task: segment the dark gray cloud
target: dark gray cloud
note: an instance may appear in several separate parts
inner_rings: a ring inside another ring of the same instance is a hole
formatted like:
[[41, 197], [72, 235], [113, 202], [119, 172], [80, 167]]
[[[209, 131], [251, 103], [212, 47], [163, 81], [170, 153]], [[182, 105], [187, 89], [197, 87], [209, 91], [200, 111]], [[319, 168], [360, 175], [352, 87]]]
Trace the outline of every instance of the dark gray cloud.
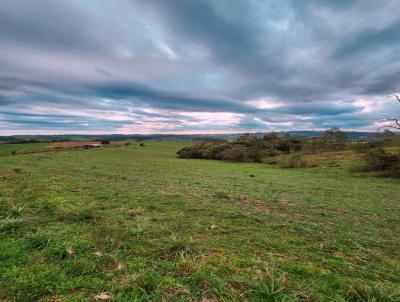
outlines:
[[390, 48], [398, 46], [400, 37], [400, 21], [397, 21], [384, 28], [375, 29], [375, 28], [364, 29], [359, 33], [353, 36], [347, 37], [339, 47], [335, 51], [332, 58], [337, 59], [350, 58], [356, 55], [362, 55], [368, 52], [377, 52], [381, 48]]
[[1, 37], [11, 44], [18, 46], [33, 48], [50, 48], [59, 51], [74, 51], [79, 52], [84, 50], [89, 51], [100, 47], [101, 43], [96, 38], [92, 36], [90, 31], [86, 25], [86, 16], [77, 8], [67, 2], [41, 1], [43, 0], [35, 1], [22, 0], [20, 1], [3, 1], [0, 5], [0, 33]]
[[0, 2], [0, 134], [35, 130], [39, 131], [156, 132], [249, 131], [253, 130], [326, 128], [336, 126], [348, 129], [375, 129], [377, 120], [386, 115], [400, 114], [398, 106], [384, 96], [400, 88], [400, 61], [400, 23], [394, 12], [400, 8], [397, 0], [377, 1], [372, 0], [358, 1], [286, 1], [274, 0], [262, 2], [254, 0], [244, 1], [179, 0], [173, 1], [152, 0], [80, 1], [23, 0], [19, 1], [5, 0]]

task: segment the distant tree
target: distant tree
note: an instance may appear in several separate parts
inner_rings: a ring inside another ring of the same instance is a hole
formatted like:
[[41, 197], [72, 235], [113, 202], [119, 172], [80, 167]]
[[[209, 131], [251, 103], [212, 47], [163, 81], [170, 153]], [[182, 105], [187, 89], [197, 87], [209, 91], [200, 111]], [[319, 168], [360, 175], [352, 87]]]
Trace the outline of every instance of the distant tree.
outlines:
[[263, 136], [263, 140], [267, 141], [271, 141], [273, 142], [279, 140], [279, 139], [278, 135], [274, 132], [271, 132]]
[[285, 133], [282, 138], [279, 139], [275, 141], [274, 147], [279, 151], [280, 151], [284, 153], [289, 153], [299, 151], [301, 150], [303, 146], [303, 142], [298, 138], [290, 136], [290, 134], [289, 133]]
[[[400, 130], [400, 119], [398, 118], [385, 118], [385, 121], [391, 122], [393, 123], [389, 125], [385, 125], [379, 128], [378, 129], [378, 133], [381, 129], [386, 128], [390, 128], [398, 130]], [[398, 94], [394, 94], [387, 97], [390, 98], [395, 98], [395, 102], [396, 101], [400, 103], [400, 97]], [[398, 73], [400, 73], [399, 71]]]
[[393, 137], [397, 135], [392, 131], [388, 129], [385, 129], [382, 134], [382, 137], [384, 138]]
[[250, 133], [245, 133], [244, 135], [240, 136], [239, 141], [244, 140], [252, 139], [251, 138], [251, 137]]
[[[380, 139], [371, 146], [367, 145], [369, 148], [364, 157], [365, 161], [365, 166], [362, 168], [366, 171], [375, 171], [380, 173], [384, 176], [387, 176], [400, 178], [400, 152], [392, 152], [388, 151], [385, 147], [392, 146], [399, 146], [399, 138], [394, 132], [389, 130], [390, 129], [400, 130], [400, 118], [385, 118], [384, 120], [388, 122], [392, 122], [391, 124], [382, 126], [383, 127], [378, 128], [378, 132], [383, 129], [386, 129], [380, 134]], [[394, 97], [396, 101], [400, 103], [400, 99], [399, 95], [395, 94], [387, 97]]]
[[[400, 120], [396, 118], [391, 118], [393, 119], [388, 119], [388, 120], [393, 122], [394, 124], [391, 128], [397, 129], [400, 130]], [[397, 94], [393, 95], [390, 97], [395, 97], [395, 98], [400, 104], [400, 99], [399, 95], [395, 95]]]
[[332, 128], [332, 129], [325, 131], [321, 137], [321, 140], [323, 144], [324, 144], [330, 149], [334, 150], [338, 150], [344, 147], [346, 142], [347, 138], [346, 134], [338, 128]]
[[262, 141], [262, 139], [261, 138], [256, 136], [251, 136], [250, 134], [246, 134], [242, 136], [237, 140], [238, 143], [242, 143], [248, 146], [250, 146], [259, 145]]
[[110, 144], [110, 141], [108, 140], [103, 139], [99, 140], [100, 143], [104, 145], [106, 145]]

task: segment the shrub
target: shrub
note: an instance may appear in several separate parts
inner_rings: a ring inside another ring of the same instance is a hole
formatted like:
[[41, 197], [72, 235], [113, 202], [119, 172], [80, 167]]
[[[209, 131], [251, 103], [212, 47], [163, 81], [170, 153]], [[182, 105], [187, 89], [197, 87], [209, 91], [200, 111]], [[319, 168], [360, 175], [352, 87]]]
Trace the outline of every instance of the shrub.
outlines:
[[249, 161], [248, 151], [246, 147], [242, 145], [232, 145], [231, 147], [226, 149], [220, 153], [221, 157], [221, 159], [230, 161], [239, 162], [245, 162]]
[[385, 149], [381, 148], [377, 148], [371, 150], [366, 153], [364, 157], [365, 161], [365, 165], [362, 168], [363, 171], [370, 171], [379, 172], [383, 176], [396, 177], [400, 177], [400, 153], [388, 153]]
[[344, 148], [346, 143], [346, 138], [347, 140], [346, 134], [339, 129], [337, 128], [332, 128], [332, 129], [325, 131], [321, 138], [322, 141], [329, 150], [340, 150]]
[[193, 145], [189, 146], [187, 146], [181, 149], [177, 152], [178, 157], [183, 158], [202, 158], [199, 150], [199, 146]]
[[266, 155], [266, 150], [259, 146], [253, 146], [255, 147], [250, 147], [248, 150], [248, 155], [249, 159], [253, 162], [258, 162], [258, 163], [262, 162]]
[[284, 153], [288, 153], [287, 154], [291, 152], [300, 151], [302, 148], [304, 143], [299, 139], [294, 137], [286, 136], [284, 140], [282, 140], [276, 145], [275, 149]]
[[273, 156], [284, 153], [289, 153], [302, 150], [305, 142], [304, 138], [293, 137], [287, 134], [283, 137], [279, 137], [274, 134], [270, 134], [263, 137], [259, 137], [247, 135], [241, 136], [238, 140], [231, 142], [216, 141], [206, 142], [197, 142], [189, 146], [183, 148], [177, 152], [179, 158], [211, 159], [224, 160], [236, 162], [262, 162], [265, 157], [269, 156]]
[[265, 149], [260, 145], [252, 145], [247, 143], [239, 142], [231, 143], [209, 142], [205, 142], [207, 143], [196, 144], [184, 147], [177, 152], [179, 158], [209, 159], [214, 159], [231, 161], [238, 162], [261, 162], [265, 154]]
[[397, 148], [400, 144], [400, 136], [395, 134], [392, 136], [386, 135], [382, 135], [375, 140], [368, 142], [358, 142], [353, 144], [352, 147], [356, 152], [363, 154], [367, 153], [373, 149], [385, 148], [386, 147], [392, 147]]
[[108, 140], [99, 140], [100, 143], [104, 145], [109, 145], [110, 143], [110, 141]]

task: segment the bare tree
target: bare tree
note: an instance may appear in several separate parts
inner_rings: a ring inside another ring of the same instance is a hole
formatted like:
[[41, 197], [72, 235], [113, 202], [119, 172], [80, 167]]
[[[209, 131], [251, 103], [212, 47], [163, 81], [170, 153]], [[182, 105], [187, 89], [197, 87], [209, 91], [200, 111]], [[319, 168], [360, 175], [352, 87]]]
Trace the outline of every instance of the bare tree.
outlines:
[[400, 99], [398, 95], [394, 94], [395, 95], [391, 95], [387, 97], [395, 97], [399, 103], [400, 101]]
[[[397, 129], [395, 130], [400, 130], [400, 120], [397, 118], [385, 118], [384, 121], [391, 122], [393, 123], [390, 125], [385, 125], [378, 128], [378, 132], [382, 129], [386, 128]], [[400, 99], [399, 95], [396, 94], [388, 96], [388, 98], [394, 97], [400, 104]]]
[[[391, 123], [390, 125], [384, 125], [378, 128], [378, 132], [380, 132], [380, 130], [389, 128], [393, 129], [400, 130], [400, 119], [396, 118], [384, 118], [384, 121], [388, 122], [392, 122]], [[400, 104], [400, 97], [399, 95], [395, 93], [396, 94], [390, 95], [386, 98], [395, 98]], [[400, 75], [400, 71], [395, 73], [399, 73]]]

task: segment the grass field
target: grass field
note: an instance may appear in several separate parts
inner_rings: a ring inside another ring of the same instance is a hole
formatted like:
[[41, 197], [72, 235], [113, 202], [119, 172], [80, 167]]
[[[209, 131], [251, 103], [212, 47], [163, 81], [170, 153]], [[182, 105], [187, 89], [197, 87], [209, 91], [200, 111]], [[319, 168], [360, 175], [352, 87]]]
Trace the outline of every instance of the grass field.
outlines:
[[16, 154], [24, 154], [42, 151], [47, 151], [46, 147], [47, 143], [23, 143], [21, 144], [0, 144], [0, 156], [10, 155], [13, 151]]
[[[170, 142], [146, 142], [145, 146], [111, 147], [96, 149], [9, 155], [12, 146], [0, 145], [0, 187], [0, 301], [92, 301], [99, 299], [120, 301], [400, 301], [400, 181], [348, 172], [348, 161], [338, 166], [302, 169], [284, 169], [264, 164], [229, 163], [218, 161], [176, 159], [175, 153], [183, 144]], [[31, 150], [41, 146], [24, 144], [18, 147]]]

